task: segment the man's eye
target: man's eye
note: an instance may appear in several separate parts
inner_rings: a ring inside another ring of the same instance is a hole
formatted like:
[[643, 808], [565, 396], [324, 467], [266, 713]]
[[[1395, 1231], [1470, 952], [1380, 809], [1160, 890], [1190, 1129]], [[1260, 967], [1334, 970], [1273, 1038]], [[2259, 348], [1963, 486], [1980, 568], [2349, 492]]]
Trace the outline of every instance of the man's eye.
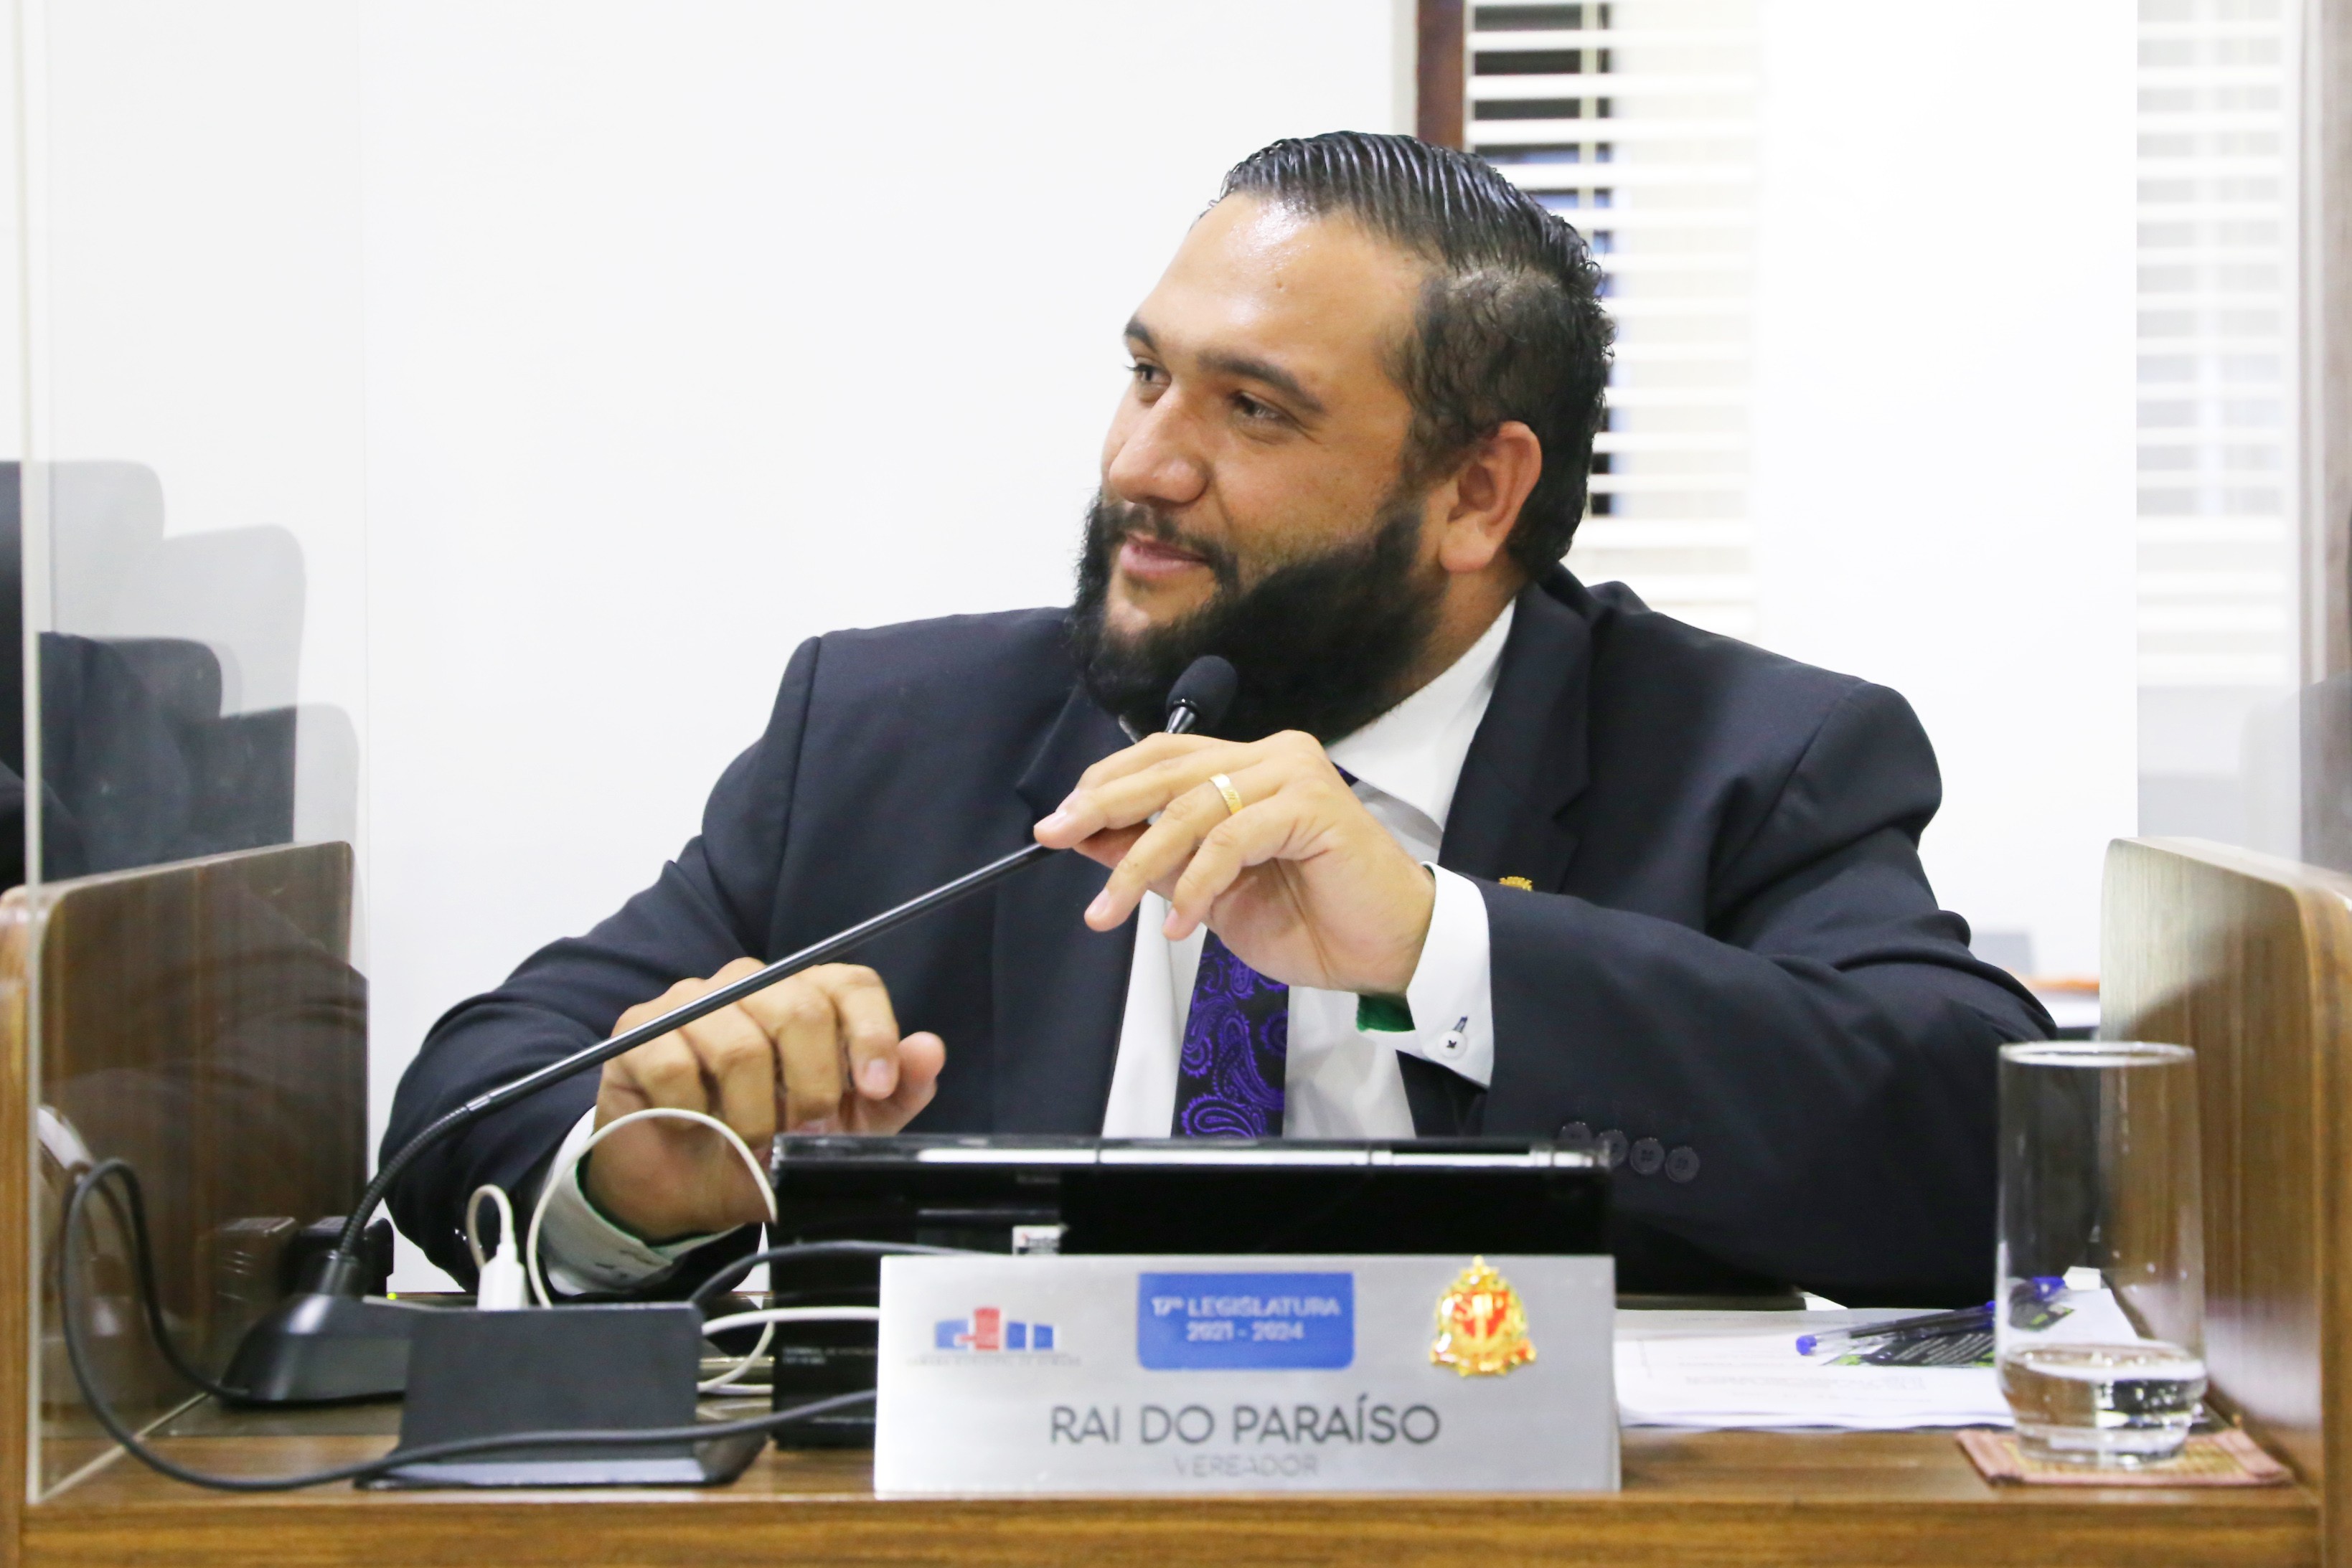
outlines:
[[1133, 362], [1129, 367], [1131, 377], [1140, 385], [1157, 385], [1163, 375], [1159, 367], [1142, 362]]
[[1278, 421], [1283, 417], [1280, 412], [1272, 406], [1244, 393], [1235, 393], [1234, 400], [1235, 410], [1246, 420], [1262, 423]]

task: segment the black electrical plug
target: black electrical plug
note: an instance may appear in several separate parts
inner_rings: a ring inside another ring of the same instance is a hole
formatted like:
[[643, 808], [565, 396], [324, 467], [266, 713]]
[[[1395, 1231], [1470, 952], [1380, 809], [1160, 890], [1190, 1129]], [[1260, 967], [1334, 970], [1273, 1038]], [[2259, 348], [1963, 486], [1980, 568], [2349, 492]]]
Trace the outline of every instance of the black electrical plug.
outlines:
[[264, 1406], [319, 1404], [390, 1398], [405, 1392], [412, 1331], [427, 1311], [381, 1298], [389, 1278], [392, 1227], [383, 1220], [367, 1228], [359, 1249], [346, 1253], [334, 1246], [344, 1221], [335, 1218], [320, 1221], [299, 1232], [285, 1261], [291, 1292], [246, 1333], [222, 1378], [224, 1386], [238, 1403]]

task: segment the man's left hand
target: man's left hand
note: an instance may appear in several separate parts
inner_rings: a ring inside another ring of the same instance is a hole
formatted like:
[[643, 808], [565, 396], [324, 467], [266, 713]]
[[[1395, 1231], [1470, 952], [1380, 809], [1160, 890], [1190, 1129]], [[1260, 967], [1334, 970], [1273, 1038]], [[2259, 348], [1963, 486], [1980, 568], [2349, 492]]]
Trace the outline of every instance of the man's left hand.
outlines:
[[[1182, 736], [1154, 735], [1088, 768], [1069, 798], [1034, 830], [1039, 843], [1076, 850], [1113, 869], [1107, 885], [1084, 915], [1090, 928], [1108, 932], [1129, 917], [1148, 889], [1170, 900], [1167, 936], [1179, 940], [1204, 923], [1251, 968], [1291, 985], [1364, 995], [1402, 995], [1418, 964], [1435, 900], [1432, 878], [1365, 810], [1312, 736], [1289, 731], [1247, 744]], [[1241, 804], [1236, 811], [1212, 779], [1223, 774]]]

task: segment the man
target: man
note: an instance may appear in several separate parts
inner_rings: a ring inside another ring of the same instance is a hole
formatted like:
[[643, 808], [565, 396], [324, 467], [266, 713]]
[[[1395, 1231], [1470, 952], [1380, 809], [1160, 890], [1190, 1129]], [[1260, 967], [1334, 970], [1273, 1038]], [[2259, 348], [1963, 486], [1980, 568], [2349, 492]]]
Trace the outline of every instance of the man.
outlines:
[[[1990, 1265], [1994, 1048], [2047, 1030], [2029, 994], [1969, 954], [1963, 922], [1937, 909], [1916, 853], [1940, 792], [1927, 740], [1898, 695], [1671, 622], [1617, 585], [1589, 591], [1559, 565], [1580, 513], [1611, 335], [1577, 235], [1475, 159], [1406, 139], [1345, 133], [1277, 143], [1237, 166], [1126, 329], [1134, 374], [1111, 423], [1073, 607], [830, 634], [793, 658], [766, 735], [718, 783], [700, 834], [649, 888], [585, 937], [555, 944], [437, 1024], [397, 1097], [388, 1149], [455, 1103], [1034, 840], [1074, 852], [870, 946], [861, 963], [813, 969], [482, 1123], [419, 1164], [394, 1197], [402, 1227], [461, 1273], [460, 1206], [480, 1181], [533, 1193], [557, 1152], [628, 1110], [667, 1104], [717, 1114], [756, 1147], [790, 1129], [1044, 1132], [1125, 1135], [1597, 1135], [1617, 1163], [1617, 1252], [1628, 1289], [1794, 1281], [1853, 1300], [1981, 1300]], [[623, 1128], [551, 1197], [549, 1254], [575, 1289], [672, 1288], [733, 1248], [707, 1245], [761, 1215], [754, 1179], [708, 1129], [663, 1121]], [[1157, 735], [1170, 683], [1208, 651], [1236, 665], [1240, 694], [1216, 737]]]

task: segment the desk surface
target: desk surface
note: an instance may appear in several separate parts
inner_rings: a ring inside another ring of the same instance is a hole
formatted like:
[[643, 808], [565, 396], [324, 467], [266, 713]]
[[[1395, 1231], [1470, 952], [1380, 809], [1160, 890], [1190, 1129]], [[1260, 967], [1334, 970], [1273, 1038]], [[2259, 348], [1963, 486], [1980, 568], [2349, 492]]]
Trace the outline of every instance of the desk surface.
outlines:
[[[360, 1492], [344, 1486], [255, 1497], [194, 1491], [122, 1459], [25, 1516], [23, 1562], [28, 1565], [383, 1565], [679, 1564], [708, 1568], [937, 1563], [1115, 1565], [1305, 1563], [1606, 1563], [1611, 1568], [1658, 1565], [2066, 1564], [2068, 1568], [2317, 1564], [2317, 1500], [2306, 1488], [2179, 1490], [1993, 1488], [1981, 1482], [1948, 1433], [1797, 1434], [1633, 1431], [1625, 1434], [1622, 1493], [1601, 1496], [1088, 1499], [876, 1501], [866, 1453], [770, 1451], [733, 1487], [710, 1490], [478, 1493]], [[260, 1474], [329, 1465], [383, 1451], [385, 1437], [343, 1434], [175, 1437], [171, 1451], [205, 1468]]]

